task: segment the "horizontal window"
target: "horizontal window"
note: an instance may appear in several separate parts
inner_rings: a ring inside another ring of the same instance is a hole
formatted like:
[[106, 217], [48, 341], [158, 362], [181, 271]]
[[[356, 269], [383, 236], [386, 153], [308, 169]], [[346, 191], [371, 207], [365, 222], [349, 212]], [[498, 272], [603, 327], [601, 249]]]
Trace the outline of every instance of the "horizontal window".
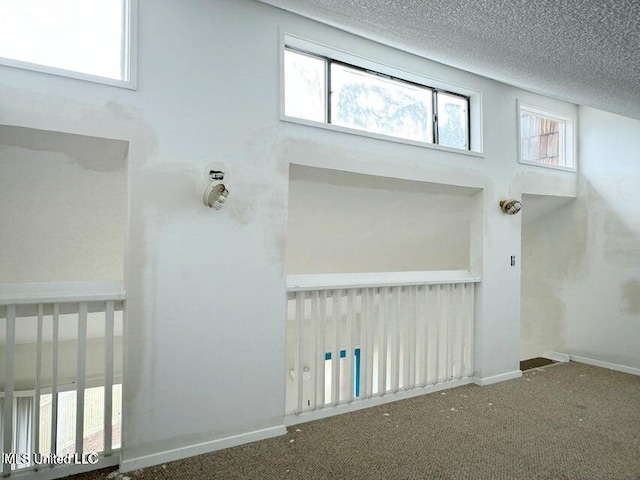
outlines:
[[470, 150], [470, 120], [469, 97], [398, 78], [315, 54], [287, 47], [284, 53], [284, 107], [286, 116], [425, 143], [435, 144], [458, 149]]
[[132, 17], [134, 0], [1, 0], [0, 8], [0, 64], [97, 81], [103, 80], [107, 83], [118, 84], [132, 81], [131, 51], [133, 24]]
[[574, 150], [574, 134], [573, 119], [527, 105], [519, 104], [519, 154], [520, 162], [536, 164], [544, 166], [571, 170], [575, 169]]

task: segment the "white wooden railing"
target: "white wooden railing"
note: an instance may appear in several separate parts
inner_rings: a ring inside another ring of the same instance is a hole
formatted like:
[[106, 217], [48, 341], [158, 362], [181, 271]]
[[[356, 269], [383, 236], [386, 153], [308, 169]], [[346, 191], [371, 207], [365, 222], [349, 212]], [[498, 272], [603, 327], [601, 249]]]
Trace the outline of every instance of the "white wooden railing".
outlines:
[[474, 298], [475, 284], [479, 279], [464, 271], [354, 274], [302, 275], [288, 275], [287, 363], [288, 367], [286, 421], [291, 424], [445, 388], [471, 382], [473, 370], [474, 318]]
[[[125, 292], [121, 283], [82, 282], [68, 283], [0, 285], [0, 440], [3, 454], [1, 475], [37, 478], [52, 478], [119, 463], [122, 348]], [[69, 461], [57, 466], [51, 455], [57, 455], [60, 462], [66, 456]]]

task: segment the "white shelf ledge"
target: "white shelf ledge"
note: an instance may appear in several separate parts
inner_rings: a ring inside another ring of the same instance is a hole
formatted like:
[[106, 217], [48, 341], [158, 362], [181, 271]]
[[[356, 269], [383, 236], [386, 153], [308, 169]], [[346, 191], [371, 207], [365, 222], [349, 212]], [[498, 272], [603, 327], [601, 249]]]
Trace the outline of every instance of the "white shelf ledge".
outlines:
[[332, 274], [300, 274], [287, 276], [287, 292], [352, 288], [391, 287], [398, 286], [445, 284], [475, 283], [480, 282], [480, 277], [474, 275], [470, 272], [462, 270], [458, 271], [425, 271], [358, 273]]
[[87, 301], [125, 300], [126, 296], [123, 282], [52, 282], [50, 283], [34, 283], [0, 284], [0, 305], [47, 303], [65, 303]]

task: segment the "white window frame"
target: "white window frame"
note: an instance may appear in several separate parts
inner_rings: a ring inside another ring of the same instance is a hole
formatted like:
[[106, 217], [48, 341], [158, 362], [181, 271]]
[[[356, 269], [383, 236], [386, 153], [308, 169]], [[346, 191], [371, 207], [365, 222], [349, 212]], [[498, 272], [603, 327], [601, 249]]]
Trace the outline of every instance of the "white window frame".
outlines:
[[[517, 107], [516, 111], [517, 121], [518, 161], [522, 164], [531, 165], [546, 168], [566, 171], [571, 172], [577, 172], [577, 158], [576, 153], [577, 149], [576, 126], [576, 120], [573, 116], [562, 114], [543, 108], [517, 101]], [[522, 158], [522, 147], [521, 113], [523, 110], [529, 113], [555, 121], [564, 122], [564, 132], [563, 147], [564, 163], [570, 163], [571, 166], [553, 165], [543, 163], [529, 160]]]
[[[310, 126], [327, 130], [367, 137], [443, 151], [476, 157], [484, 158], [482, 142], [482, 94], [478, 91], [426, 77], [422, 75], [355, 55], [336, 48], [311, 41], [296, 35], [281, 31], [280, 46], [280, 121]], [[286, 47], [291, 47], [317, 55], [326, 57], [361, 68], [377, 72], [431, 88], [442, 90], [468, 97], [470, 114], [469, 121], [470, 149], [460, 149], [437, 144], [418, 141], [346, 127], [289, 116], [285, 115], [285, 93], [284, 56]]]
[[137, 88], [137, 32], [138, 0], [123, 0], [123, 5], [124, 11], [123, 22], [122, 62], [121, 71], [123, 79], [115, 79], [59, 68], [4, 57], [0, 57], [0, 65], [81, 80], [134, 90]]

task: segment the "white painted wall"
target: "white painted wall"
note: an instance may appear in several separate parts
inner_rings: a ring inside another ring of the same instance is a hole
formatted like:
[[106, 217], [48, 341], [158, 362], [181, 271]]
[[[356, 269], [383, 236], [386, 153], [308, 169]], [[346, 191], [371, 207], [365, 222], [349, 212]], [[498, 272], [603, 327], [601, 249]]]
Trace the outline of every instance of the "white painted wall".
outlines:
[[522, 291], [523, 298], [522, 319], [522, 352], [528, 359], [551, 350], [634, 368], [640, 367], [640, 350], [637, 345], [640, 334], [640, 211], [637, 186], [640, 180], [640, 122], [594, 109], [581, 107], [579, 114], [579, 141], [580, 155], [578, 195], [576, 199], [551, 210], [523, 227], [523, 260]]
[[571, 252], [564, 251], [571, 260], [569, 273], [562, 284], [567, 330], [567, 340], [563, 352], [640, 369], [640, 211], [638, 187], [640, 183], [640, 121], [630, 119], [589, 108], [580, 108], [580, 121], [581, 174], [579, 184], [580, 195], [571, 212], [574, 229], [568, 238], [576, 240]]
[[287, 274], [377, 272], [444, 270], [468, 270], [471, 203], [470, 195], [477, 191], [473, 189], [453, 189], [457, 195], [438, 185], [291, 165], [290, 171], [287, 243]]
[[[136, 92], [0, 66], [0, 123], [104, 137], [129, 141], [129, 226], [126, 256], [127, 315], [124, 366], [123, 437], [125, 468], [134, 468], [245, 440], [249, 437], [208, 444], [231, 436], [283, 425], [285, 370], [285, 294], [288, 175], [289, 163], [482, 189], [472, 197], [470, 265], [484, 279], [478, 290], [476, 375], [483, 378], [518, 370], [520, 319], [520, 266], [509, 267], [509, 256], [520, 255], [520, 216], [508, 217], [499, 212], [498, 201], [504, 197], [553, 190], [555, 194], [575, 195], [575, 174], [520, 165], [516, 161], [516, 99], [575, 115], [575, 106], [547, 99], [382, 46], [253, 1], [140, 0], [139, 5], [139, 87]], [[389, 142], [279, 121], [280, 31], [292, 33], [419, 74], [482, 91], [484, 157], [478, 157]], [[206, 165], [221, 161], [228, 169], [226, 184], [232, 193], [223, 211], [212, 211], [201, 204]]]
[[127, 146], [125, 142], [116, 142], [115, 148], [106, 140], [29, 129], [0, 126], [0, 245], [0, 283], [123, 280], [127, 198], [126, 163]]
[[567, 337], [563, 295], [559, 284], [566, 278], [566, 256], [559, 258], [555, 252], [571, 249], [571, 245], [561, 233], [571, 224], [571, 220], [564, 217], [571, 208], [571, 198], [529, 195], [524, 194], [523, 199], [521, 300], [521, 322], [520, 359], [525, 360], [543, 356], [546, 352], [561, 351], [565, 344]]

